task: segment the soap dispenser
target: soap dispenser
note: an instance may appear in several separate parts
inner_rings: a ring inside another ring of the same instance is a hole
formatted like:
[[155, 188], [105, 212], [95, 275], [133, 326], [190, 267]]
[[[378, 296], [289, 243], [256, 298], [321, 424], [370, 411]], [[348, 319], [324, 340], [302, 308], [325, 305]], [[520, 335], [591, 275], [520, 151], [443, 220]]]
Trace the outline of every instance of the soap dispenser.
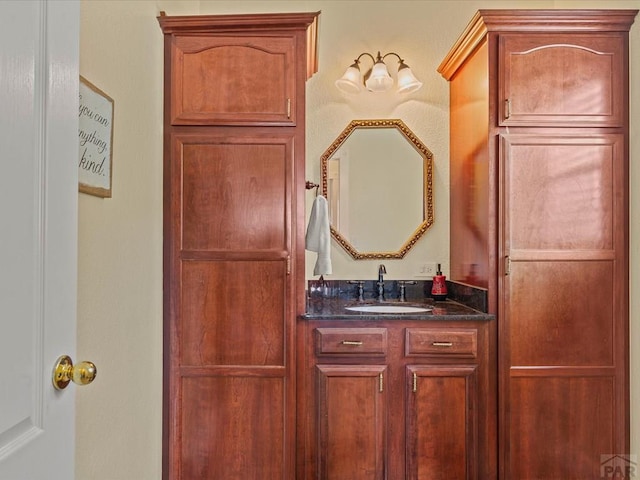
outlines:
[[433, 278], [431, 293], [434, 300], [438, 301], [442, 301], [446, 300], [447, 295], [446, 276], [442, 275], [441, 268], [441, 264], [438, 264], [436, 274]]

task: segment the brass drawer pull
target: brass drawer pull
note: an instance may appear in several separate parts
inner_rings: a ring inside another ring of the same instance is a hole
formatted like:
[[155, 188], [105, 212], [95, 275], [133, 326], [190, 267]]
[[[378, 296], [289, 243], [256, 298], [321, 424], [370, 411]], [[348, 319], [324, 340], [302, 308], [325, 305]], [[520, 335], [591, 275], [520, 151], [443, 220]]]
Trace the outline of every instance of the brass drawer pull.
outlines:
[[341, 343], [344, 345], [349, 345], [360, 346], [364, 343], [361, 341], [355, 341], [343, 340]]
[[439, 347], [452, 347], [454, 343], [450, 342], [439, 342], [437, 341], [432, 343], [432, 346]]

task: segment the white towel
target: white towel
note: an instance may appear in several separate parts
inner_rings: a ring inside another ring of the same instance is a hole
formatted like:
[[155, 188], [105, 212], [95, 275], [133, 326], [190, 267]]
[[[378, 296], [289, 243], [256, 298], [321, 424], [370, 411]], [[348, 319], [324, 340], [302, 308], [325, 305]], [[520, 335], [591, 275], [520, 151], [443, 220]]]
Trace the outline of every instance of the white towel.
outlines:
[[306, 245], [306, 249], [318, 253], [313, 275], [317, 275], [332, 274], [332, 268], [330, 256], [330, 229], [327, 200], [322, 195], [318, 195], [315, 199], [312, 208], [305, 238]]

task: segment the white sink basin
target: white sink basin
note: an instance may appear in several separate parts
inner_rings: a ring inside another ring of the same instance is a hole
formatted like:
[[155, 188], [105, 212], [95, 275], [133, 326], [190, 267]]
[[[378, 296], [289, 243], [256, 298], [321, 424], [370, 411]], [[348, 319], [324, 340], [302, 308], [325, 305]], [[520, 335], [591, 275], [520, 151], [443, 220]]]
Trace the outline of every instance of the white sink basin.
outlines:
[[398, 305], [361, 305], [359, 306], [355, 306], [345, 307], [345, 309], [352, 311], [370, 313], [415, 313], [426, 312], [432, 310], [431, 308], [423, 307], [410, 306]]

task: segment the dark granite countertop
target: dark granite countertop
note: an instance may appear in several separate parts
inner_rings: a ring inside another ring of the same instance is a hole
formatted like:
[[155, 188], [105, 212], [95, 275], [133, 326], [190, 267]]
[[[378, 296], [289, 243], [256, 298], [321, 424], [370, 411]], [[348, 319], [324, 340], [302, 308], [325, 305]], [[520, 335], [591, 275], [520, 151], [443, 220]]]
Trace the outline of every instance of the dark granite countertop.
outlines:
[[407, 306], [417, 306], [431, 309], [425, 312], [399, 313], [377, 313], [350, 311], [345, 308], [349, 306], [374, 305], [381, 305], [374, 300], [360, 302], [341, 298], [329, 297], [313, 297], [307, 299], [307, 306], [306, 313], [301, 316], [302, 319], [311, 320], [386, 320], [393, 319], [416, 320], [441, 320], [458, 321], [462, 320], [483, 321], [495, 320], [495, 316], [474, 309], [452, 300], [436, 301], [429, 299], [422, 301], [408, 301], [404, 302], [394, 301], [385, 301], [382, 305]]

